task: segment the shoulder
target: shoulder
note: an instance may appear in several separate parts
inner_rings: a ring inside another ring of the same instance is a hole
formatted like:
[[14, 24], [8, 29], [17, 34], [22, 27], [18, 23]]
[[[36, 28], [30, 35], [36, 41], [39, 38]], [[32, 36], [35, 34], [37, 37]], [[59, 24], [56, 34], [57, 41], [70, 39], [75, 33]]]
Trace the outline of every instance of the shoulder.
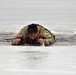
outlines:
[[41, 27], [44, 28], [42, 25], [38, 24], [37, 25], [36, 23], [37, 27]]
[[42, 25], [38, 24], [37, 24], [36, 24], [38, 29], [41, 30], [47, 29]]
[[27, 31], [29, 25], [25, 26], [20, 30]]

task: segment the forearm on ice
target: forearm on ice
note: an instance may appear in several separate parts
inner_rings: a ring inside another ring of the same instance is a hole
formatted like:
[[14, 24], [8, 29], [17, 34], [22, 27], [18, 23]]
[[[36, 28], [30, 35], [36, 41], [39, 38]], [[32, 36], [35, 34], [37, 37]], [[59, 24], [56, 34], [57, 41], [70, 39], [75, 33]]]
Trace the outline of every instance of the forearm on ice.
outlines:
[[55, 41], [54, 39], [44, 39], [44, 44], [45, 46], [49, 46], [53, 44]]

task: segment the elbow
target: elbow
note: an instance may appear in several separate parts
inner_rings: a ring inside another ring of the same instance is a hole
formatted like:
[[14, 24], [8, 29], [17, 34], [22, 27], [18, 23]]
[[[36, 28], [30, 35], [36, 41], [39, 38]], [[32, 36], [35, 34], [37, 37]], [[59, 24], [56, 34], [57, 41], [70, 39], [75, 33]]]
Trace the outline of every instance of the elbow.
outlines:
[[55, 43], [56, 42], [55, 38], [51, 39], [47, 39], [44, 41], [44, 45], [47, 46], [49, 46]]

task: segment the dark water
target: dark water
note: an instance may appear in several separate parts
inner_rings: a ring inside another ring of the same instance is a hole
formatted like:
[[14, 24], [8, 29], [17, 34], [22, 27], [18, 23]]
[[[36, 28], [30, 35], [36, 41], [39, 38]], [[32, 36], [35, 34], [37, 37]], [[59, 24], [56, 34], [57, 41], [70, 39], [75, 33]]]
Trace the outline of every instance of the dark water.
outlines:
[[56, 45], [76, 45], [76, 35], [75, 34], [69, 35], [63, 34], [60, 34], [56, 35]]
[[[56, 39], [56, 43], [53, 44], [56, 45], [76, 45], [76, 35], [74, 34], [69, 35], [67, 34], [55, 34]], [[16, 34], [14, 33], [0, 33], [0, 45], [8, 45], [6, 46], [11, 45], [11, 42], [13, 38]]]
[[13, 38], [15, 35], [14, 33], [1, 33], [0, 36], [0, 45], [11, 45], [11, 42]]

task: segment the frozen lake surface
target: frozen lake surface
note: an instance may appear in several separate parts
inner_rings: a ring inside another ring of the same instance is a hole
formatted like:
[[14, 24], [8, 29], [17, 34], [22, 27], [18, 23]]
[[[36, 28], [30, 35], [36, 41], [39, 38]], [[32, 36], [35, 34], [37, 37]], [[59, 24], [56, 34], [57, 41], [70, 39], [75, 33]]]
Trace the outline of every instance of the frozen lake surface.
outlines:
[[56, 46], [46, 47], [42, 46], [40, 47], [36, 47], [30, 46], [32, 47], [26, 46], [28, 47], [22, 46], [0, 46], [0, 74], [3, 75], [26, 75], [24, 74], [29, 75], [76, 75], [76, 46]]
[[[0, 75], [76, 75], [76, 0], [7, 0], [0, 0]], [[18, 32], [23, 26], [30, 24], [31, 23], [37, 23], [42, 25], [48, 29], [55, 34], [56, 38], [56, 43], [51, 46], [47, 47], [43, 46], [39, 47], [30, 46], [32, 47], [26, 46], [11, 46], [11, 43], [12, 39]]]

